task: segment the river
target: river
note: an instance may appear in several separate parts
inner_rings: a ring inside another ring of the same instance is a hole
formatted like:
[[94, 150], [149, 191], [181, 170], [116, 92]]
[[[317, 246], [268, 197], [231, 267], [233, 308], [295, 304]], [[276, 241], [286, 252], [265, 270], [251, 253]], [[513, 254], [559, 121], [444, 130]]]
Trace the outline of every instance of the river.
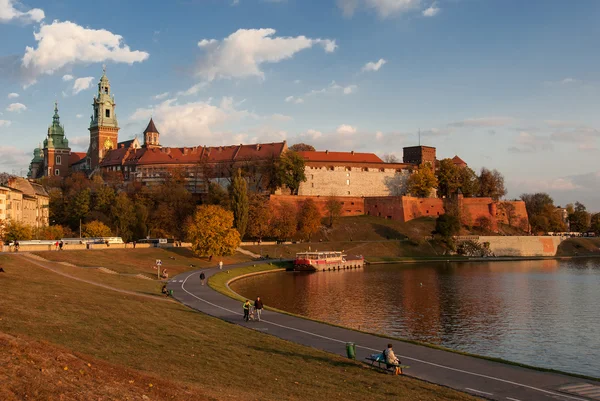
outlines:
[[600, 259], [574, 259], [483, 263], [435, 262], [407, 264], [372, 265], [358, 270], [310, 273], [275, 273], [245, 278], [233, 283], [233, 290], [251, 299], [260, 295], [266, 305], [309, 317], [371, 332], [427, 342], [466, 352], [509, 360], [535, 366], [600, 377]]

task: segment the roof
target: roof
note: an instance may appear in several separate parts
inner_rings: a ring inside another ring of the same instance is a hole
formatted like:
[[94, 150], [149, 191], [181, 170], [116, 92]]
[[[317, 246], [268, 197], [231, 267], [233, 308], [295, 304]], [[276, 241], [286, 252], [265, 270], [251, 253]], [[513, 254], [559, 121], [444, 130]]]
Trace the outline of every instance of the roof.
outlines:
[[165, 164], [194, 164], [202, 162], [215, 163], [257, 160], [264, 160], [280, 156], [287, 147], [286, 142], [281, 143], [238, 145], [214, 147], [189, 147], [177, 148], [179, 147], [145, 148], [137, 149], [124, 147], [111, 150], [107, 153], [101, 163], [101, 167], [106, 167], [118, 165], [142, 165]]
[[342, 163], [384, 163], [375, 153], [338, 152], [331, 152], [327, 150], [325, 151], [313, 151], [315, 152], [308, 151], [298, 152], [298, 154], [304, 158], [307, 162], [319, 162]]
[[465, 165], [466, 167], [467, 163], [458, 156], [456, 155], [452, 158], [452, 162], [456, 165]]
[[423, 148], [426, 149], [433, 149], [435, 150], [436, 148], [431, 146], [417, 145], [415, 146], [409, 146], [402, 148], [405, 149]]
[[87, 155], [87, 153], [85, 152], [71, 152], [69, 156], [69, 166], [73, 165], [79, 162], [84, 159]]
[[37, 183], [29, 181], [34, 190], [36, 194], [36, 195], [40, 196], [49, 197], [49, 195], [45, 188], [41, 185]]
[[150, 132], [155, 133], [159, 133], [159, 132], [155, 126], [155, 125], [152, 118], [151, 118], [148, 125], [144, 131], [143, 134]]

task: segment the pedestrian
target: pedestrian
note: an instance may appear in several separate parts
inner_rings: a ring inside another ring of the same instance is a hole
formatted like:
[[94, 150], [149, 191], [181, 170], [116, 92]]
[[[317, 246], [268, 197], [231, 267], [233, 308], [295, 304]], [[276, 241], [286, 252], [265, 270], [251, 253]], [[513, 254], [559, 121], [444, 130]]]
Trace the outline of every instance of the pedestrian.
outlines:
[[255, 301], [254, 303], [254, 307], [256, 311], [257, 320], [260, 321], [261, 321], [261, 315], [263, 307], [263, 303], [260, 297], [258, 296]]
[[244, 304], [243, 305], [243, 309], [244, 315], [243, 319], [247, 322], [249, 321], [249, 314], [251, 306], [251, 304], [249, 300], [246, 300]]
[[55, 245], [55, 250], [58, 250], [59, 245], [59, 241], [56, 241], [54, 245]]
[[61, 251], [63, 250], [64, 242], [61, 240], [59, 243], [59, 250]]
[[391, 342], [383, 353], [385, 357], [386, 364], [388, 369], [393, 367], [395, 368], [394, 375], [397, 375], [402, 374], [402, 370], [399, 365], [400, 365], [400, 361], [395, 355], [392, 346]]
[[209, 255], [209, 262], [212, 261], [213, 255]]
[[220, 261], [219, 264], [219, 269], [222, 270], [223, 266], [223, 261]]
[[133, 241], [133, 247], [135, 250], [136, 246], [136, 241]]
[[15, 247], [15, 252], [18, 252], [19, 250], [19, 248], [20, 246], [18, 241], [15, 241], [14, 245]]
[[205, 283], [206, 277], [203, 271], [202, 273], [201, 271], [200, 276], [201, 283], [204, 287]]

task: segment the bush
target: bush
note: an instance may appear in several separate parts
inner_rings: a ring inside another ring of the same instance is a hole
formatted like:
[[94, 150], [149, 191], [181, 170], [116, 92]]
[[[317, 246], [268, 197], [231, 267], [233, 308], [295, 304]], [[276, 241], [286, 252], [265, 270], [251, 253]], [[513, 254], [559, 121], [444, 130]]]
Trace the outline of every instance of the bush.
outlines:
[[82, 234], [83, 237], [89, 237], [93, 238], [98, 237], [108, 237], [112, 236], [110, 228], [103, 223], [99, 221], [92, 221], [92, 222], [84, 224], [82, 228], [83, 233]]
[[455, 215], [446, 213], [446, 214], [439, 216], [436, 220], [436, 226], [435, 231], [445, 239], [449, 239], [453, 236], [458, 234], [460, 230], [460, 223], [459, 218]]
[[10, 220], [4, 224], [3, 235], [3, 241], [15, 241], [32, 240], [33, 232], [31, 227], [22, 223], [15, 221]]
[[489, 242], [481, 244], [479, 242], [472, 240], [467, 240], [459, 244], [457, 248], [457, 252], [459, 255], [475, 257], [486, 257], [491, 255], [491, 252], [489, 248]]

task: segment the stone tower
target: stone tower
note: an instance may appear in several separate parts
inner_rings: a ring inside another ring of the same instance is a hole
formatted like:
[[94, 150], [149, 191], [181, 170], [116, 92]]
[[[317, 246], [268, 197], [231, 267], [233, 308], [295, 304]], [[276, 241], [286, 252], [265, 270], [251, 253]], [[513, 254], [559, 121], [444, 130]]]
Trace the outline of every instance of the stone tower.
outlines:
[[115, 111], [116, 105], [114, 100], [114, 96], [111, 96], [110, 83], [106, 75], [106, 71], [104, 67], [102, 76], [98, 84], [98, 94], [94, 97], [93, 106], [93, 111], [89, 128], [90, 134], [90, 147], [88, 151], [88, 155], [90, 162], [90, 167], [92, 170], [97, 167], [107, 151], [112, 149], [116, 149], [118, 141], [118, 134], [119, 128]]
[[64, 176], [68, 175], [69, 169], [69, 160], [70, 150], [67, 139], [64, 133], [64, 127], [60, 125], [60, 120], [57, 103], [55, 103], [53, 121], [48, 130], [47, 137], [44, 141], [43, 146], [44, 175], [49, 176]]
[[143, 134], [144, 134], [144, 147], [149, 148], [160, 148], [159, 137], [160, 135], [154, 123], [152, 117], [149, 123]]

